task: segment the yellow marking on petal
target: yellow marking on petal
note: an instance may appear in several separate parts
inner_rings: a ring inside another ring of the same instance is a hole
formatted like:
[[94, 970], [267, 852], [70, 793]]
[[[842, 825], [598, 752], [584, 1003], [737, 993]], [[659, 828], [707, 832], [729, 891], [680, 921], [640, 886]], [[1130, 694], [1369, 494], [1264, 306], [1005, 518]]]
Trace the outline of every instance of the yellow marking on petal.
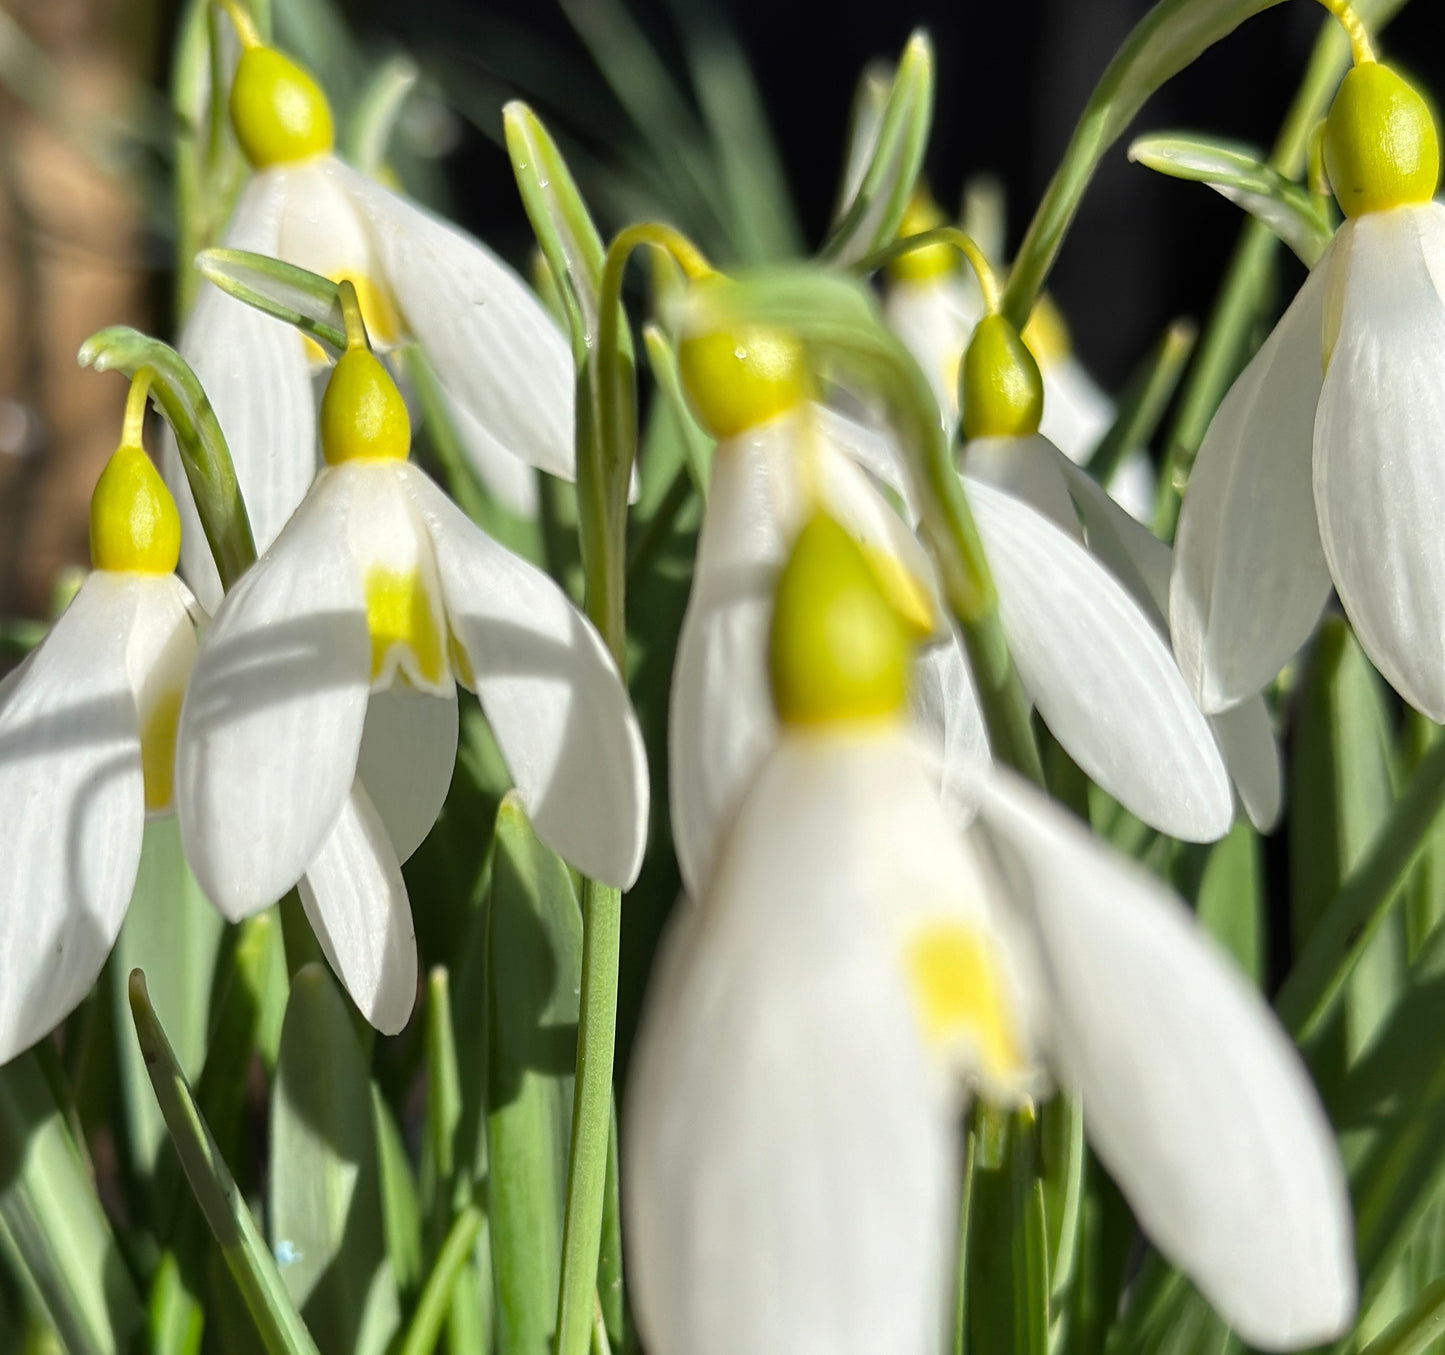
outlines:
[[167, 574], [177, 567], [180, 545], [180, 520], [173, 498], [145, 452], [137, 445], [121, 445], [111, 457], [96, 484], [90, 507], [90, 541], [92, 564], [99, 570]]
[[367, 617], [372, 644], [371, 680], [375, 682], [386, 674], [395, 657], [396, 666], [423, 685], [433, 687], [441, 683], [447, 672], [445, 640], [427, 589], [418, 570], [400, 571], [378, 567], [368, 572], [365, 582]]
[[911, 939], [906, 950], [906, 966], [916, 1011], [928, 1043], [938, 1049], [962, 1040], [968, 1041], [986, 1076], [1001, 1080], [1019, 1076], [1026, 1067], [1007, 1006], [992, 942], [979, 931], [955, 921], [933, 921], [922, 927]]
[[157, 699], [145, 719], [141, 732], [141, 749], [146, 812], [155, 812], [169, 807], [172, 802], [176, 731], [184, 690], [177, 689], [165, 692]]

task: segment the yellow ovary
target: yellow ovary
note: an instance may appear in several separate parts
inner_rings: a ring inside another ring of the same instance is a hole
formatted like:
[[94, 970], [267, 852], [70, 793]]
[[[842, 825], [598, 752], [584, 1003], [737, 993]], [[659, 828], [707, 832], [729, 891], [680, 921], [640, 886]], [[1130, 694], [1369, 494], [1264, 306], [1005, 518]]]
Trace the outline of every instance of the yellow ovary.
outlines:
[[172, 802], [176, 731], [183, 695], [182, 688], [161, 693], [145, 717], [141, 731], [141, 749], [146, 812], [155, 812], [168, 808]]
[[803, 346], [795, 337], [781, 330], [747, 325], [710, 329], [684, 337], [678, 348], [679, 371], [685, 393], [700, 424], [717, 439], [733, 437], [804, 403], [812, 391]]
[[1024, 1071], [1024, 1059], [1007, 1005], [992, 941], [985, 935], [956, 921], [931, 921], [911, 937], [906, 954], [906, 965], [916, 1011], [929, 1045], [941, 1050], [965, 1040], [980, 1063], [983, 1075], [998, 1081], [1014, 1078]]
[[180, 546], [180, 522], [173, 498], [144, 451], [137, 445], [121, 445], [110, 458], [93, 491], [90, 510], [90, 542], [93, 567], [109, 571], [166, 574], [176, 569]]
[[305, 160], [331, 151], [334, 143], [333, 121], [328, 102], [318, 84], [304, 69], [273, 49], [258, 45], [245, 49], [237, 66], [231, 89], [229, 109], [236, 136], [252, 165], [258, 168]]
[[939, 629], [942, 619], [939, 615], [930, 589], [899, 558], [880, 549], [863, 544], [863, 553], [882, 593], [898, 615], [911, 636], [922, 639]]
[[420, 685], [435, 687], [443, 681], [447, 673], [445, 624], [440, 624], [430, 596], [418, 570], [403, 572], [378, 566], [366, 574], [365, 587], [367, 617], [372, 646], [371, 678], [374, 683], [396, 670]]

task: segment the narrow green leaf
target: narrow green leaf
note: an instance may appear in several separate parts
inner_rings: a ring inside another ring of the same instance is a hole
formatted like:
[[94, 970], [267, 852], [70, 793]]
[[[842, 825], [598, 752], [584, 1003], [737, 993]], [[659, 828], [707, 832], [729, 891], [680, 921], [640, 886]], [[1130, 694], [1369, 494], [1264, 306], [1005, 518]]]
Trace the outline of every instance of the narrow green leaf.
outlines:
[[415, 1311], [398, 1348], [397, 1355], [431, 1355], [451, 1307], [451, 1296], [470, 1258], [474, 1244], [485, 1222], [485, 1216], [477, 1208], [469, 1205], [458, 1214], [443, 1242], [432, 1270], [427, 1279]]
[[1071, 1292], [1077, 1274], [1084, 1190], [1086, 1154], [1081, 1104], [1077, 1101], [1059, 1094], [1039, 1108], [1039, 1153], [1050, 1287], [1046, 1308], [1051, 1318], [1049, 1348], [1056, 1351], [1065, 1339], [1067, 1322], [1072, 1307]]
[[346, 349], [346, 339], [337, 283], [295, 265], [254, 252], [229, 248], [211, 248], [200, 252], [195, 262], [202, 275], [230, 296], [296, 327], [336, 357]]
[[1421, 1355], [1445, 1335], [1445, 1275], [1419, 1291], [1411, 1305], [1385, 1331], [1363, 1348], [1359, 1355]]
[[143, 974], [136, 970], [130, 976], [129, 989], [133, 1019], [162, 1112], [193, 1191], [270, 1355], [320, 1355], [291, 1300], [270, 1252], [207, 1128], [149, 999]]
[[1258, 149], [1242, 144], [1192, 134], [1156, 133], [1135, 139], [1128, 148], [1129, 159], [1171, 177], [1208, 184], [1265, 225], [1299, 257], [1306, 267], [1313, 267], [1334, 234], [1325, 202], [1271, 166]]
[[[184, 1075], [193, 1080], [200, 1075], [206, 1052], [212, 983], [225, 922], [199, 889], [182, 854], [177, 819], [169, 815], [147, 822], [136, 885], [113, 954], [117, 972], [125, 974], [138, 967], [156, 975], [152, 1001], [170, 1036]], [[113, 985], [121, 1087], [134, 1170], [148, 1178], [166, 1133], [129, 1015], [128, 1000], [120, 984]]]
[[686, 465], [696, 491], [705, 501], [710, 474], [711, 458], [715, 443], [697, 421], [689, 406], [682, 388], [676, 353], [672, 343], [657, 324], [650, 322], [643, 327], [643, 338], [650, 367], [684, 451]]
[[0, 1069], [0, 1252], [36, 1307], [54, 1328], [70, 1355], [125, 1355], [143, 1325], [141, 1302], [66, 1122], [33, 1052], [24, 1054]]
[[1148, 446], [1169, 403], [1194, 347], [1197, 330], [1191, 321], [1176, 320], [1167, 329], [1152, 351], [1132, 376], [1120, 398], [1114, 421], [1089, 457], [1087, 469], [1101, 484], [1108, 485], [1122, 462], [1131, 452]]
[[390, 1107], [374, 1082], [370, 1087], [377, 1155], [379, 1191], [387, 1256], [396, 1288], [404, 1295], [409, 1295], [420, 1281], [422, 1270], [422, 1219], [416, 1184], [401, 1131]]
[[374, 177], [384, 166], [391, 139], [406, 102], [419, 77], [417, 65], [409, 56], [395, 55], [380, 63], [371, 74], [354, 105], [346, 127], [346, 159], [364, 174]]
[[126, 326], [113, 326], [94, 333], [80, 348], [77, 361], [100, 372], [116, 369], [130, 378], [143, 367], [153, 372], [152, 394], [175, 435], [195, 503], [222, 582], [228, 589], [256, 558], [255, 545], [228, 448], [208, 398], [188, 364], [170, 346]]
[[896, 68], [886, 62], [876, 61], [869, 64], [861, 73], [855, 90], [846, 139], [842, 173], [832, 215], [835, 221], [844, 216], [857, 196], [878, 144], [881, 124], [896, 77]]
[[169, 1252], [163, 1255], [152, 1279], [148, 1303], [147, 1324], [150, 1355], [200, 1355], [205, 1316], [203, 1306], [188, 1289], [174, 1254]]
[[[503, 112], [507, 146], [525, 210], [561, 298], [572, 342], [574, 361], [579, 371], [598, 334], [598, 296], [606, 250], [562, 154], [536, 114], [522, 101], [508, 103]], [[626, 325], [619, 328], [619, 335], [628, 334]]]
[[271, 1104], [269, 1213], [272, 1242], [286, 1287], [322, 1350], [340, 1355], [381, 1355], [401, 1321], [396, 1282], [387, 1264], [370, 1081], [349, 1008], [326, 966], [308, 963], [293, 976]]
[[856, 192], [841, 212], [819, 252], [821, 258], [841, 266], [849, 266], [894, 240], [920, 173], [933, 114], [934, 64], [931, 44], [923, 31], [915, 31], [905, 48], [888, 97], [877, 123], [876, 136]]
[[425, 1022], [427, 1081], [426, 1129], [423, 1152], [423, 1191], [433, 1239], [438, 1242], [448, 1226], [454, 1207], [453, 1187], [457, 1175], [456, 1140], [462, 1113], [462, 1095], [448, 974], [444, 967], [435, 967], [428, 976]]
[[1248, 823], [1242, 819], [1210, 851], [1199, 888], [1196, 909], [1200, 924], [1230, 953], [1240, 968], [1258, 987], [1265, 982], [1264, 948], [1266, 895], [1263, 886], [1260, 839]]
[[581, 979], [582, 919], [567, 867], [537, 840], [514, 793], [498, 809], [490, 920], [490, 996], [488, 1099], [489, 1210], [498, 1346], [510, 1355], [551, 1355], [556, 1318], [572, 1108], [575, 1049]]
[[[1367, 1042], [1395, 996], [1403, 958], [1403, 929], [1399, 916], [1386, 923], [1405, 877], [1427, 841], [1427, 833], [1445, 791], [1445, 753], [1426, 755], [1404, 795], [1392, 806], [1389, 746], [1381, 686], [1343, 620], [1330, 617], [1322, 626], [1298, 717], [1291, 771], [1291, 912], [1298, 959], [1275, 1004], [1282, 1018], [1309, 1050], [1327, 1083]], [[1320, 1024], [1336, 998], [1348, 988], [1343, 1025], [1332, 1035]], [[1357, 968], [1368, 952], [1368, 968]]]

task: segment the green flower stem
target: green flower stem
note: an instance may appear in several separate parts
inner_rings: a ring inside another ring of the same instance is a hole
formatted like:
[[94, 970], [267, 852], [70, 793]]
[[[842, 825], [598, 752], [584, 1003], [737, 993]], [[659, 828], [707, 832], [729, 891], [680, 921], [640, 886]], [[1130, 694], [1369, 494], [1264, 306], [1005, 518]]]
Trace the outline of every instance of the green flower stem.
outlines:
[[436, 1347], [442, 1327], [450, 1312], [453, 1291], [467, 1263], [485, 1220], [483, 1213], [474, 1205], [467, 1205], [455, 1217], [425, 1283], [404, 1337], [397, 1349], [397, 1355], [430, 1355]]
[[617, 976], [620, 942], [620, 891], [587, 879], [582, 894], [584, 933], [573, 1108], [555, 1345], [557, 1355], [587, 1355], [592, 1333], [605, 1201], [612, 1100], [612, 1079], [617, 1007]]
[[[692, 243], [670, 227], [648, 222], [620, 232], [607, 251], [599, 290], [598, 342], [588, 355], [579, 390], [577, 469], [579, 528], [587, 610], [625, 678], [625, 606], [627, 499], [637, 440], [635, 373], [630, 344], [622, 345], [621, 279], [632, 251], [643, 244], [664, 248], [695, 278], [712, 271]], [[582, 892], [584, 935], [573, 1110], [556, 1334], [556, 1355], [586, 1355], [590, 1343], [605, 1203], [611, 1114], [620, 937], [620, 891], [588, 880]]]
[[937, 244], [952, 246], [964, 256], [978, 281], [985, 313], [996, 313], [1000, 304], [1000, 295], [996, 274], [984, 251], [971, 236], [959, 227], [944, 225], [898, 239], [868, 255], [854, 266], [857, 272], [863, 275], [871, 274], [894, 261], [918, 250]]
[[1392, 908], [1403, 896], [1403, 885], [1428, 845], [1429, 830], [1445, 806], [1445, 742], [1440, 742], [1422, 758], [1366, 856], [1351, 873], [1319, 919], [1274, 1004], [1282, 1021], [1301, 1045], [1307, 1047], [1327, 1017], [1364, 950]]

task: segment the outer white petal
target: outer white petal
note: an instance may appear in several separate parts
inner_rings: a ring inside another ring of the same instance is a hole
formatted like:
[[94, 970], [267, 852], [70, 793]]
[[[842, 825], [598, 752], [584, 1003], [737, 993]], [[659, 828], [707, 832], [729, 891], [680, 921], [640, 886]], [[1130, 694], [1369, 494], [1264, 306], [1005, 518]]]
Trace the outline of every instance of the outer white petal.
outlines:
[[961, 638], [955, 632], [948, 643], [922, 648], [916, 656], [911, 674], [910, 702], [914, 723], [937, 756], [941, 778], [938, 792], [952, 822], [964, 826], [972, 816], [972, 785], [981, 769], [991, 763], [991, 751], [985, 721]]
[[386, 829], [397, 859], [406, 861], [427, 836], [440, 813], [454, 774], [458, 736], [457, 699], [417, 691], [400, 681], [387, 690], [373, 692], [368, 703], [358, 761], [358, 775]]
[[[1080, 467], [1068, 466], [1070, 487], [1086, 529], [1088, 545], [1157, 624], [1165, 634], [1173, 552], [1131, 515]], [[1255, 694], [1227, 712], [1209, 718], [1210, 726], [1240, 801], [1254, 826], [1264, 833], [1273, 830], [1282, 808], [1283, 784], [1280, 752], [1264, 697]]]
[[400, 868], [385, 827], [363, 788], [355, 785], [335, 825], [298, 887], [303, 905], [323, 952], [366, 1019], [383, 1034], [396, 1034], [406, 1025], [414, 1005], [417, 985], [417, 959], [413, 920]]
[[574, 475], [574, 369], [569, 345], [538, 299], [509, 267], [479, 242], [350, 168], [333, 161], [326, 163], [370, 225], [373, 242], [407, 329], [420, 342], [448, 394], [497, 442], [529, 464], [570, 480]]
[[1116, 469], [1108, 484], [1108, 494], [1134, 518], [1145, 525], [1152, 520], [1158, 488], [1158, 478], [1154, 463], [1144, 449], [1136, 449], [1126, 454]]
[[[872, 834], [865, 847], [854, 829], [867, 829], [870, 786], [856, 777], [839, 786], [835, 762], [820, 764], [785, 747], [763, 767], [731, 832], [709, 894], [696, 907], [680, 909], [654, 982], [633, 1068], [624, 1145], [630, 1281], [641, 1332], [655, 1355], [730, 1355], [734, 1351], [933, 1355], [941, 1348], [957, 1148], [952, 1113], [927, 1063], [899, 969], [888, 960], [890, 934], [879, 904]], [[852, 809], [845, 823], [832, 811]]]
[[998, 589], [1001, 622], [1024, 685], [1050, 729], [1089, 776], [1144, 821], [1175, 837], [1208, 841], [1223, 835], [1233, 818], [1229, 780], [1207, 724], [1191, 697], [1159, 631], [1113, 576], [1081, 546], [1031, 508], [990, 487], [969, 480], [969, 496]]
[[1069, 355], [1043, 364], [1041, 372], [1044, 389], [1044, 402], [1039, 432], [1062, 450], [1071, 461], [1080, 464], [1086, 461], [1114, 420], [1114, 404], [1097, 385], [1076, 357]]
[[[280, 258], [329, 278], [362, 276], [374, 284], [382, 284], [381, 269], [365, 219], [354, 206], [335, 157], [324, 157], [293, 166], [289, 171], [290, 187], [279, 238]], [[383, 336], [372, 335], [374, 343]]]
[[454, 426], [472, 467], [485, 488], [506, 508], [519, 516], [531, 518], [538, 512], [539, 494], [536, 469], [498, 441], [486, 425], [473, 416], [465, 402], [448, 394], [447, 399]]
[[354, 481], [341, 470], [325, 471], [282, 535], [227, 596], [205, 638], [179, 719], [176, 798], [184, 851], [206, 895], [230, 918], [237, 919], [272, 903], [289, 889], [311, 864], [336, 822], [355, 775], [370, 680], [371, 646], [361, 579], [347, 542]]
[[58, 1024], [88, 992], [114, 942], [135, 882], [145, 818], [139, 726], [127, 656], [141, 604], [136, 577], [98, 572], [91, 575], [14, 682], [7, 685], [0, 713], [0, 819], [5, 833], [5, 868], [0, 874], [0, 1063], [7, 1062]]
[[1053, 997], [1052, 1052], [1060, 1080], [1082, 1098], [1087, 1135], [1154, 1241], [1188, 1273], [1249, 1345], [1292, 1350], [1332, 1339], [1348, 1328], [1355, 1308], [1356, 1288], [1350, 1208], [1333, 1133], [1298, 1054], [1256, 991], [1214, 946], [1175, 897], [1138, 867], [1109, 851], [1029, 788], [1001, 777], [983, 797], [979, 821], [1014, 883], [1008, 898], [1032, 921], [1040, 966]]
[[1251, 823], [1262, 833], [1269, 833], [1278, 824], [1283, 802], [1283, 775], [1280, 751], [1268, 709], [1262, 695], [1256, 695], [1228, 711], [1210, 718], [1210, 724], [1241, 803]]
[[1205, 711], [1218, 713], [1262, 689], [1312, 632], [1331, 589], [1311, 492], [1311, 448], [1322, 379], [1321, 341], [1326, 276], [1337, 238], [1264, 344], [1227, 393], [1207, 431], [1192, 472], [1178, 526], [1170, 600], [1170, 629], [1180, 666]]
[[406, 466], [405, 483], [431, 535], [451, 630], [469, 663], [470, 684], [477, 693], [537, 835], [582, 873], [617, 887], [630, 887], [640, 868], [647, 833], [648, 779], [641, 735], [624, 686], [597, 632], [549, 577], [488, 538], [421, 472]]
[[1445, 501], [1445, 215], [1445, 207], [1433, 203], [1366, 214], [1343, 227], [1329, 263], [1343, 284], [1339, 331], [1321, 394], [1314, 443], [1314, 487], [1324, 551], [1342, 602], [1364, 649], [1383, 675], [1411, 704], [1437, 722], [1445, 719], [1445, 544], [1439, 512]]
[[875, 422], [867, 410], [855, 409], [853, 415], [823, 404], [814, 404], [812, 410], [826, 440], [899, 496], [907, 505], [911, 499], [904, 453], [886, 422]]
[[952, 427], [958, 419], [958, 375], [963, 353], [983, 310], [976, 284], [958, 275], [934, 279], [897, 282], [888, 289], [884, 305], [886, 322], [911, 353], [930, 382], [947, 425]]
[[1078, 511], [1071, 496], [1069, 473], [1074, 467], [1050, 439], [1040, 433], [1027, 437], [998, 437], [973, 439], [964, 446], [964, 467], [969, 477], [1003, 491], [1032, 507], [1077, 541], [1084, 541]]
[[[229, 447], [258, 551], [264, 553], [304, 496], [316, 472], [316, 417], [309, 365], [301, 336], [293, 327], [232, 298], [206, 281], [178, 341], [178, 350], [193, 368], [213, 406]], [[290, 170], [280, 167], [255, 175], [244, 191], [222, 243], [272, 256], [277, 252], [281, 222], [291, 192]], [[205, 610], [214, 613], [221, 602], [221, 586], [171, 434], [166, 433], [161, 464], [182, 516], [182, 570]]]

